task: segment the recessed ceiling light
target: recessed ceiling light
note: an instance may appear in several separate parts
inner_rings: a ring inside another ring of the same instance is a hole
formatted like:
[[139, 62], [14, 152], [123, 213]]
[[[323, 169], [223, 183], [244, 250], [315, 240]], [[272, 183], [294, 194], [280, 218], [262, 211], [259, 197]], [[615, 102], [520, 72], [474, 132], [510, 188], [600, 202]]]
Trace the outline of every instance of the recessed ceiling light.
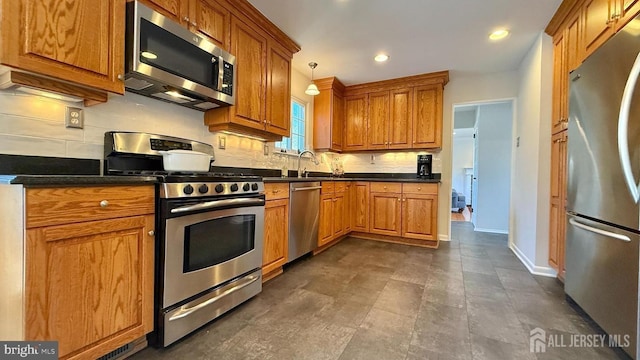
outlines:
[[388, 60], [389, 58], [389, 56], [385, 54], [379, 54], [374, 57], [374, 59], [375, 61], [380, 62], [384, 62]]
[[489, 35], [489, 38], [492, 40], [499, 40], [504, 38], [508, 36], [509, 35], [509, 31], [506, 29], [500, 29], [493, 32]]

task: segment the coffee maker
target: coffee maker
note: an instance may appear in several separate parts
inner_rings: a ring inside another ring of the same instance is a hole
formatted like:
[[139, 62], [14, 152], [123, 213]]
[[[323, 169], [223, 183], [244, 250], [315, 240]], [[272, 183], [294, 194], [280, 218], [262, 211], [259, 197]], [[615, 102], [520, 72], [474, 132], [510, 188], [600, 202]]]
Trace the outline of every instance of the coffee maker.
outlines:
[[432, 179], [432, 157], [431, 153], [426, 155], [417, 155], [417, 177], [424, 179]]

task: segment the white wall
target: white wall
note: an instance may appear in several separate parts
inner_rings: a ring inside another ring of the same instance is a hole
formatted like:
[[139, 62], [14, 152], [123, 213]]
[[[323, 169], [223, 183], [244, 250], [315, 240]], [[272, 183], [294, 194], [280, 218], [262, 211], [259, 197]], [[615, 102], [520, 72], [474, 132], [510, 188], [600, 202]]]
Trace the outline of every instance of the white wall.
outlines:
[[510, 197], [511, 174], [513, 106], [511, 102], [483, 105], [478, 107], [476, 127], [476, 145], [477, 156], [475, 163], [477, 174], [477, 203], [474, 204], [475, 226], [476, 231], [500, 233], [508, 233], [509, 227]]
[[442, 160], [442, 181], [439, 193], [440, 198], [438, 216], [438, 230], [441, 235], [450, 234], [450, 206], [451, 198], [452, 150], [453, 110], [454, 104], [466, 104], [503, 99], [509, 99], [516, 98], [518, 93], [518, 73], [514, 71], [479, 75], [465, 75], [454, 72], [450, 74], [451, 81], [445, 88], [443, 114], [443, 147], [439, 155]]
[[465, 175], [465, 168], [472, 168], [473, 164], [474, 146], [473, 129], [469, 129], [471, 131], [462, 131], [467, 129], [456, 129], [456, 133], [453, 138], [452, 180], [452, 188], [456, 189], [457, 192], [462, 192], [465, 196], [466, 205], [471, 203], [469, 175]]
[[[10, 91], [0, 91], [0, 153], [30, 155], [103, 159], [104, 132], [112, 130], [131, 131], [139, 131], [183, 137], [209, 143], [215, 146], [216, 161], [213, 165], [226, 166], [280, 169], [285, 161], [289, 163], [289, 169], [293, 169], [296, 164], [295, 157], [287, 157], [273, 152], [273, 143], [269, 143], [270, 155], [264, 156], [264, 142], [234, 135], [210, 133], [204, 124], [202, 112], [186, 108], [130, 93], [124, 96], [112, 95], [107, 103], [84, 108], [85, 129], [66, 129], [64, 125], [65, 106], [82, 106], [76, 103], [71, 103]], [[303, 93], [310, 80], [304, 75], [293, 69], [292, 76], [292, 94], [307, 103], [308, 118], [312, 121], [313, 113], [313, 98]], [[304, 164], [309, 170], [330, 171], [327, 162], [316, 166], [309, 160], [304, 159]], [[218, 149], [217, 136], [226, 136], [226, 150]]]
[[512, 211], [510, 240], [514, 250], [532, 272], [545, 275], [554, 275], [555, 273], [548, 265], [550, 163], [551, 110], [553, 51], [551, 38], [542, 32], [520, 66], [518, 73], [521, 79], [519, 90], [517, 117], [515, 128], [516, 137], [520, 138], [520, 145], [515, 150], [512, 190]]

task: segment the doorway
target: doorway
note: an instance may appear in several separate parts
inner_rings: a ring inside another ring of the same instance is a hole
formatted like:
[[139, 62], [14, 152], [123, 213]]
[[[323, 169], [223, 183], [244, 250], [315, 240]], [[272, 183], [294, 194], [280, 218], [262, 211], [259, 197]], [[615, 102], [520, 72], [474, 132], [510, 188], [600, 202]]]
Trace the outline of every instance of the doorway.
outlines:
[[451, 217], [452, 221], [467, 221], [472, 223], [474, 231], [507, 234], [509, 229], [510, 195], [511, 182], [512, 134], [514, 114], [513, 100], [486, 102], [454, 105], [452, 153], [452, 170], [451, 174], [452, 194]]

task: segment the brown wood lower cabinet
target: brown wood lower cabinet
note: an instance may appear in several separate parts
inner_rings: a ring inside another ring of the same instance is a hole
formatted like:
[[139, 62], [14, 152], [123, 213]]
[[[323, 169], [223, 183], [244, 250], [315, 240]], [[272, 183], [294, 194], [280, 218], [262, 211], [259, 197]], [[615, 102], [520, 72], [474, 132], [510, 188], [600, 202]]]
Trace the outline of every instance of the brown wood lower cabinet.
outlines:
[[289, 183], [270, 183], [265, 185], [265, 196], [266, 200], [265, 207], [264, 230], [263, 255], [263, 262], [262, 266], [263, 282], [282, 272], [282, 267], [288, 259], [288, 238], [289, 216]]
[[353, 182], [351, 185], [351, 230], [359, 232], [369, 232], [369, 208], [370, 186], [369, 182]]
[[347, 196], [351, 185], [343, 181], [331, 181], [327, 182], [322, 182], [322, 187], [320, 199], [320, 214], [318, 234], [318, 246], [320, 247], [325, 245], [349, 232], [351, 227], [350, 220], [350, 196]]
[[437, 220], [438, 184], [403, 183], [372, 183], [370, 198], [370, 233], [391, 236], [397, 236], [408, 239], [437, 241]]
[[375, 234], [394, 236], [401, 236], [401, 193], [378, 193], [372, 191], [370, 195], [370, 233]]
[[288, 245], [289, 199], [279, 199], [266, 201], [265, 210], [265, 217], [264, 221], [265, 225], [263, 251], [263, 265], [262, 270], [263, 276], [275, 271], [279, 271], [287, 261]]
[[[26, 283], [25, 302], [25, 340], [58, 340], [60, 359], [95, 359], [143, 336], [153, 330], [154, 258], [154, 191], [152, 186], [142, 187], [94, 187], [26, 190], [26, 211], [28, 219], [43, 219], [47, 226], [26, 225], [25, 254]], [[74, 204], [87, 207], [84, 214], [78, 213], [74, 219], [57, 219], [54, 211], [47, 215], [42, 212], [54, 210], [34, 206], [41, 202], [61, 202], [68, 205]], [[122, 217], [117, 209], [120, 202], [128, 202], [129, 198], [147, 198], [146, 202], [139, 204], [137, 213]], [[87, 199], [103, 199], [93, 202], [91, 210]]]

